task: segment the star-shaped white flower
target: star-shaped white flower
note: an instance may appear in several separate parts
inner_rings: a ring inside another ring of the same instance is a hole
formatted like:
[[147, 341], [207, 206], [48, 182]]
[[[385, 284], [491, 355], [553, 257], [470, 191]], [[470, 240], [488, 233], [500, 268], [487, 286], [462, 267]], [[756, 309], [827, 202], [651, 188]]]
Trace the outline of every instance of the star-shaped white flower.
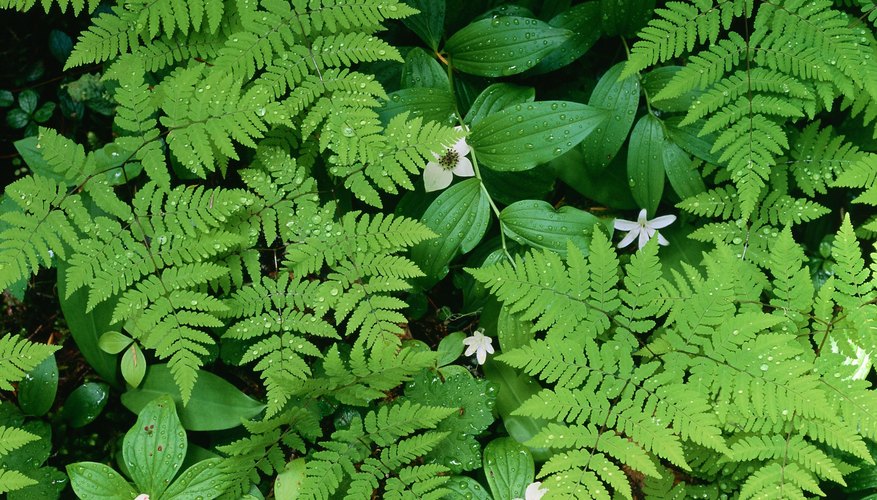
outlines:
[[477, 329], [472, 336], [468, 337], [463, 340], [464, 345], [468, 346], [463, 355], [470, 356], [475, 354], [479, 365], [483, 365], [485, 362], [488, 354], [493, 354], [495, 351], [492, 345], [492, 338], [488, 337], [483, 334], [483, 329]]
[[149, 495], [144, 493], [137, 496], [134, 500], [150, 500], [150, 499]]
[[[454, 175], [462, 177], [471, 177], [475, 175], [472, 162], [466, 156], [470, 153], [471, 149], [466, 142], [465, 138], [461, 138], [452, 148], [446, 150], [444, 154], [440, 155], [436, 153], [432, 153], [436, 160], [427, 163], [423, 173], [425, 191], [430, 192], [444, 189], [450, 185]], [[462, 127], [456, 127], [457, 130], [462, 130]]]
[[642, 209], [639, 214], [637, 221], [633, 221], [618, 219], [614, 220], [614, 229], [622, 231], [627, 231], [627, 235], [618, 243], [618, 248], [624, 248], [638, 238], [638, 248], [642, 249], [653, 236], [657, 234], [659, 244], [665, 246], [670, 243], [657, 230], [668, 226], [676, 220], [676, 215], [668, 215], [657, 217], [651, 220], [647, 220], [647, 213], [646, 209]]
[[525, 495], [524, 499], [518, 498], [513, 500], [539, 500], [549, 491], [545, 488], [541, 488], [541, 482], [537, 481], [532, 483], [526, 488]]

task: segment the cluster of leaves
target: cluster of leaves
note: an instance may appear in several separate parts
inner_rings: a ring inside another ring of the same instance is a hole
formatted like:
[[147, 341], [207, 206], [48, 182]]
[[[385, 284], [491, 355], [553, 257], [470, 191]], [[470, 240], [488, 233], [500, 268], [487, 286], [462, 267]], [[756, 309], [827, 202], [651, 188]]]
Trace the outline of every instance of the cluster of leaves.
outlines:
[[[52, 128], [36, 128], [47, 112], [22, 91], [13, 118], [38, 134], [17, 144], [32, 173], [6, 186], [0, 209], [0, 289], [22, 290], [31, 277], [55, 269], [61, 306], [81, 354], [139, 418], [121, 445], [121, 474], [98, 462], [65, 463], [73, 490], [82, 498], [148, 495], [152, 498], [262, 498], [273, 485], [276, 498], [517, 498], [543, 485], [549, 498], [667, 498], [674, 495], [805, 498], [875, 466], [868, 443], [877, 440], [877, 401], [868, 381], [877, 309], [877, 265], [859, 244], [877, 234], [877, 220], [857, 205], [877, 206], [877, 158], [869, 141], [876, 136], [877, 62], [873, 29], [850, 7], [825, 0], [656, 2], [648, 0], [539, 1], [299, 0], [131, 0], [100, 10], [96, 1], [42, 0], [41, 7], [93, 17], [66, 57], [66, 68], [100, 64], [100, 78], [82, 77], [72, 89], [84, 102], [107, 97], [114, 104], [111, 142], [83, 145]], [[0, 491], [22, 492], [58, 470], [42, 466], [50, 433], [31, 431], [54, 406], [54, 390], [37, 396], [27, 379], [58, 381], [51, 347], [9, 335], [0, 337], [0, 390], [17, 390], [29, 423], [4, 403], [0, 423]], [[614, 216], [637, 207], [652, 215], [673, 205], [687, 213], [667, 233], [673, 245], [659, 254], [656, 238], [630, 256], [618, 254], [606, 233]], [[444, 334], [449, 325], [474, 330], [475, 322], [431, 321], [425, 303], [459, 309], [498, 340], [500, 352], [478, 372], [459, 359], [465, 333]], [[463, 138], [471, 149], [472, 177], [439, 193], [424, 193], [420, 179], [424, 166]], [[89, 382], [67, 398], [62, 413], [73, 429], [88, 424], [106, 403], [108, 386]], [[242, 426], [233, 436], [217, 434], [208, 449], [189, 445], [186, 431], [217, 432]], [[818, 281], [806, 265], [814, 240], [825, 244]], [[9, 458], [33, 441], [41, 444], [25, 471]], [[256, 387], [250, 397], [216, 374], [233, 371]], [[0, 0], [0, 8], [33, 9], [35, 0]], [[613, 43], [627, 61], [606, 56]], [[75, 410], [83, 400], [95, 402], [87, 413]]]

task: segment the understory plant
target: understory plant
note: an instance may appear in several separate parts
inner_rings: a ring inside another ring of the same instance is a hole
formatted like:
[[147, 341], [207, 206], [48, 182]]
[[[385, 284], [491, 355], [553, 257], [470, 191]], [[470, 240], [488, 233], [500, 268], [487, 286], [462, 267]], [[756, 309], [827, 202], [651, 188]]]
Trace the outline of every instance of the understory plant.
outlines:
[[[0, 0], [0, 8], [89, 20], [63, 58], [65, 72], [87, 72], [91, 99], [106, 99], [106, 121], [84, 137], [37, 115], [15, 147], [28, 172], [6, 185], [0, 205], [0, 286], [10, 303], [32, 303], [46, 281], [66, 322], [60, 335], [24, 331], [0, 335], [0, 491], [13, 498], [156, 499], [350, 499], [757, 498], [864, 497], [875, 492], [877, 405], [871, 366], [877, 351], [877, 265], [872, 248], [877, 228], [877, 7], [869, 0], [587, 0], [288, 0], [41, 0]], [[104, 445], [92, 454], [72, 438], [91, 429]], [[39, 95], [30, 88], [21, 109], [34, 112]]]

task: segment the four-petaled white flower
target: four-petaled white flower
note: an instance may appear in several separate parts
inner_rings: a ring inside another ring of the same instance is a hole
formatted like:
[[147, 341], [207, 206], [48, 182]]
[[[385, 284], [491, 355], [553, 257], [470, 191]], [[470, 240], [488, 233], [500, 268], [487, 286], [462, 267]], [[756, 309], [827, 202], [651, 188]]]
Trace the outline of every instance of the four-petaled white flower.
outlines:
[[[436, 160], [428, 162], [423, 173], [425, 191], [430, 192], [444, 189], [450, 185], [454, 175], [462, 177], [471, 177], [475, 175], [472, 162], [466, 157], [471, 150], [463, 137], [451, 148], [446, 150], [444, 154], [440, 155], [436, 153], [432, 153]], [[457, 130], [462, 130], [462, 127], [456, 127]]]
[[138, 495], [134, 500], [150, 500], [150, 498], [148, 494], [143, 493], [143, 494]]
[[614, 228], [623, 231], [627, 231], [627, 235], [618, 243], [618, 248], [622, 248], [628, 245], [638, 238], [638, 248], [642, 249], [653, 236], [657, 234], [659, 244], [665, 246], [670, 243], [656, 230], [666, 227], [676, 220], [676, 215], [668, 215], [657, 217], [651, 220], [647, 219], [647, 210], [642, 208], [636, 221], [632, 221], [620, 219], [614, 220]]
[[537, 481], [527, 486], [524, 499], [517, 498], [513, 500], [539, 500], [549, 491], [545, 488], [541, 488], [541, 482]]
[[479, 365], [483, 365], [485, 362], [488, 354], [492, 354], [495, 352], [492, 345], [492, 338], [488, 337], [483, 334], [483, 329], [477, 329], [472, 336], [468, 337], [463, 340], [464, 345], [468, 346], [464, 354], [468, 356], [475, 354]]

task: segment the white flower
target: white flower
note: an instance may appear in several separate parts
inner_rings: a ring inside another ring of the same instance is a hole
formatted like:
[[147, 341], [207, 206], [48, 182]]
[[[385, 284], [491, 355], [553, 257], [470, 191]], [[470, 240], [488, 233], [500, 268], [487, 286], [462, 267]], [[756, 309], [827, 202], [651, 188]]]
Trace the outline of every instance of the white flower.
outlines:
[[670, 243], [656, 230], [666, 227], [676, 220], [676, 215], [669, 215], [657, 217], [651, 220], [646, 220], [647, 213], [646, 209], [642, 209], [639, 214], [637, 221], [632, 221], [620, 219], [616, 219], [614, 223], [614, 229], [628, 232], [627, 234], [618, 245], [618, 248], [622, 248], [628, 245], [638, 238], [638, 248], [642, 249], [653, 236], [657, 234], [659, 244], [665, 246]]
[[[428, 162], [423, 173], [425, 190], [428, 192], [441, 190], [447, 187], [451, 184], [454, 175], [462, 177], [471, 177], [475, 175], [472, 163], [467, 157], [471, 149], [466, 142], [465, 138], [461, 138], [452, 148], [446, 150], [442, 156], [432, 152], [437, 161]], [[462, 127], [456, 127], [457, 130], [462, 130]]]
[[483, 334], [483, 329], [477, 329], [472, 336], [468, 337], [463, 340], [464, 345], [468, 345], [468, 347], [463, 355], [470, 356], [475, 353], [479, 365], [483, 365], [486, 360], [487, 354], [492, 354], [495, 352], [492, 346], [492, 338], [488, 337]]
[[524, 499], [517, 498], [513, 500], [539, 500], [549, 491], [545, 488], [541, 488], [541, 482], [537, 481], [532, 483], [526, 488], [525, 495]]
[[150, 499], [149, 495], [144, 493], [137, 496], [134, 500], [150, 500]]

